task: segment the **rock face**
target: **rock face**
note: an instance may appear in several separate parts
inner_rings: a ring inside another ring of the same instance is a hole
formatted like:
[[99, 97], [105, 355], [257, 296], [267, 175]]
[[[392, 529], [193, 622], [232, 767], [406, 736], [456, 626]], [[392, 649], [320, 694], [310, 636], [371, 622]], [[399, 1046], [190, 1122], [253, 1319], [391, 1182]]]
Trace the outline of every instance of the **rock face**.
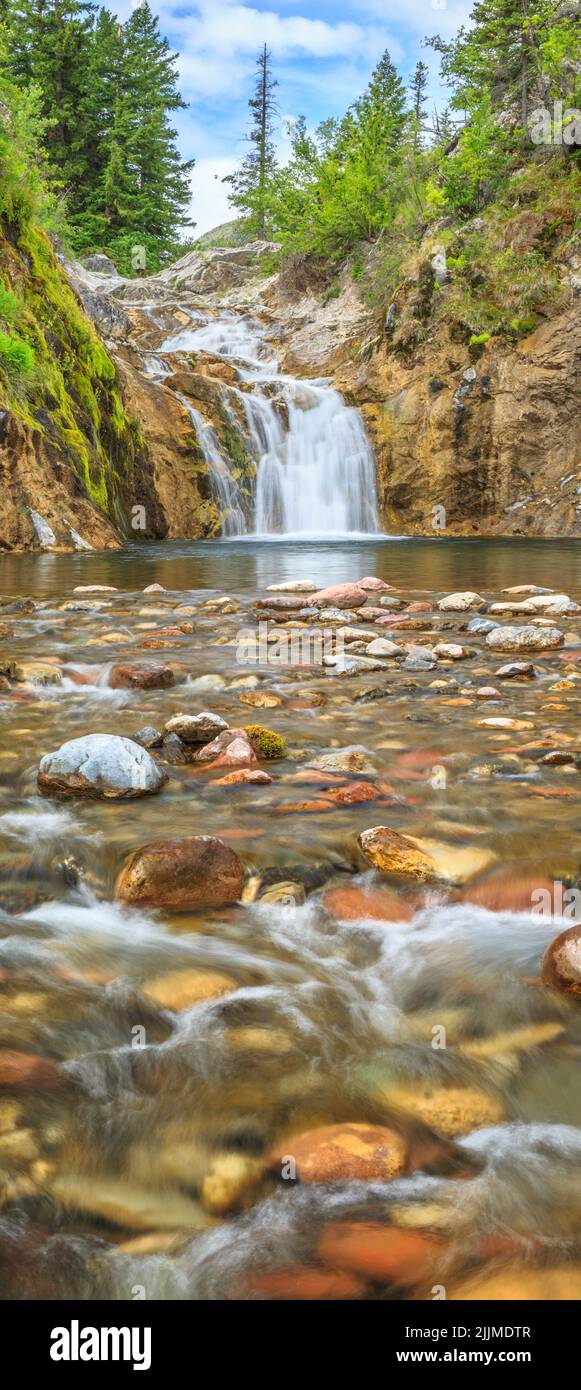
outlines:
[[133, 798], [158, 792], [166, 780], [166, 775], [158, 766], [147, 750], [130, 739], [116, 735], [94, 734], [68, 741], [57, 750], [44, 756], [40, 763], [38, 775], [39, 790], [46, 795], [58, 797], [75, 796], [109, 799]]
[[237, 901], [241, 894], [244, 876], [244, 868], [236, 853], [220, 839], [212, 836], [193, 836], [153, 842], [136, 851], [122, 870], [117, 880], [115, 892], [117, 898], [132, 905], [178, 911], [188, 911], [203, 907], [219, 906]]

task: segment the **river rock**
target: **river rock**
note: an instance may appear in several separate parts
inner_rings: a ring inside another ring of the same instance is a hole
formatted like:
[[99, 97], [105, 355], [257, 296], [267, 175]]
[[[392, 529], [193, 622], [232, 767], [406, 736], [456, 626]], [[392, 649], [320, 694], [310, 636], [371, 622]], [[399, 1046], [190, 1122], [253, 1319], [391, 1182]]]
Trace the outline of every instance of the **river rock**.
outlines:
[[129, 1230], [180, 1229], [199, 1229], [207, 1225], [207, 1219], [197, 1202], [178, 1190], [163, 1190], [141, 1189], [133, 1181], [106, 1174], [102, 1176], [74, 1174], [60, 1174], [51, 1185], [51, 1193], [58, 1204], [75, 1212], [86, 1212], [116, 1226]]
[[292, 1159], [294, 1163], [294, 1175], [298, 1181], [308, 1183], [328, 1183], [355, 1180], [384, 1181], [401, 1175], [405, 1172], [408, 1154], [407, 1143], [397, 1132], [382, 1126], [363, 1123], [346, 1123], [318, 1127], [289, 1138], [272, 1150], [267, 1156], [266, 1162], [271, 1171], [281, 1177], [285, 1176], [285, 1160]]
[[306, 902], [306, 892], [303, 884], [292, 880], [286, 880], [269, 886], [260, 893], [259, 901], [263, 904], [279, 904], [283, 906], [300, 906]]
[[274, 612], [282, 610], [291, 612], [301, 610], [304, 606], [304, 600], [299, 596], [288, 594], [278, 594], [280, 595], [267, 599], [260, 599], [256, 601], [256, 607], [261, 610], [265, 609]]
[[[251, 785], [264, 785], [272, 783], [272, 778], [265, 770], [242, 767], [232, 771], [225, 776], [214, 781], [212, 786], [225, 786], [246, 784]], [[218, 762], [212, 765], [217, 766]]]
[[426, 1284], [426, 1292], [434, 1277], [437, 1263], [446, 1247], [442, 1241], [421, 1232], [405, 1230], [375, 1222], [344, 1222], [335, 1222], [325, 1230], [318, 1243], [317, 1254], [320, 1260], [334, 1268], [357, 1274], [374, 1283], [387, 1283], [406, 1288]]
[[372, 576], [367, 576], [357, 581], [357, 587], [369, 592], [382, 592], [390, 590], [393, 586], [378, 577]]
[[134, 853], [119, 874], [115, 889], [115, 896], [122, 901], [140, 907], [150, 907], [176, 911], [188, 911], [203, 907], [221, 906], [239, 900], [244, 878], [244, 868], [234, 850], [215, 836], [191, 836], [151, 842]]
[[530, 625], [519, 627], [515, 626], [497, 627], [485, 637], [486, 643], [494, 651], [535, 651], [556, 649], [564, 644], [564, 636], [561, 631], [553, 627], [542, 628]]
[[475, 694], [477, 699], [486, 700], [498, 700], [502, 698], [500, 692], [494, 686], [483, 686], [476, 689]]
[[495, 672], [496, 677], [502, 679], [507, 679], [526, 680], [535, 678], [535, 670], [532, 662], [512, 662], [504, 665]]
[[73, 593], [97, 593], [101, 592], [106, 593], [115, 593], [119, 591], [116, 586], [95, 584], [91, 585], [79, 585], [74, 587]]
[[222, 767], [239, 768], [247, 768], [258, 761], [256, 752], [246, 734], [239, 731], [234, 738], [219, 753], [214, 760], [207, 765], [208, 769], [217, 769]]
[[456, 661], [466, 658], [468, 654], [467, 650], [459, 644], [445, 643], [438, 643], [433, 649], [433, 654], [440, 659]]
[[227, 726], [208, 742], [203, 744], [194, 755], [194, 762], [208, 763], [219, 756], [237, 739], [244, 739], [249, 742], [245, 729], [241, 728], [231, 729]]
[[129, 798], [156, 793], [166, 781], [166, 774], [160, 769], [147, 750], [129, 738], [108, 734], [92, 734], [68, 741], [57, 750], [44, 756], [39, 764], [38, 787], [44, 794], [58, 796], [77, 795], [108, 799]]
[[367, 651], [371, 656], [386, 657], [403, 657], [405, 654], [403, 648], [397, 644], [386, 638], [379, 637], [372, 640], [367, 647]]
[[59, 667], [48, 663], [32, 661], [17, 664], [14, 668], [14, 679], [19, 682], [41, 686], [58, 685], [62, 684], [62, 673]]
[[208, 673], [198, 677], [190, 676], [187, 677], [187, 683], [190, 689], [199, 692], [215, 691], [224, 689], [226, 683], [225, 678], [218, 673]]
[[143, 993], [158, 1005], [176, 1012], [188, 1009], [200, 1003], [214, 1000], [234, 991], [238, 988], [237, 982], [230, 977], [214, 972], [186, 969], [173, 970], [146, 980], [141, 987]]
[[383, 872], [417, 879], [421, 881], [437, 876], [434, 861], [419, 849], [414, 841], [385, 826], [377, 826], [364, 831], [358, 837], [358, 842], [366, 859], [376, 868]]
[[203, 744], [217, 737], [220, 733], [228, 730], [228, 723], [218, 715], [208, 711], [204, 711], [196, 715], [192, 715], [181, 713], [171, 717], [164, 726], [164, 735], [175, 733], [185, 744]]
[[0, 1049], [0, 1089], [31, 1090], [40, 1093], [50, 1094], [61, 1089], [65, 1083], [65, 1078], [53, 1060], [16, 1050]]
[[404, 900], [385, 890], [353, 886], [330, 888], [323, 896], [322, 901], [325, 908], [337, 921], [366, 920], [374, 920], [394, 922], [411, 920], [414, 914], [414, 908]]
[[306, 764], [307, 767], [330, 773], [363, 773], [367, 775], [374, 775], [377, 771], [368, 755], [367, 750], [359, 746], [350, 746], [342, 749], [333, 750], [310, 759]]
[[557, 936], [550, 944], [543, 957], [541, 967], [541, 977], [543, 984], [562, 993], [569, 994], [581, 1000], [581, 924], [567, 928]]
[[365, 1291], [365, 1284], [347, 1271], [320, 1268], [310, 1265], [293, 1265], [286, 1268], [253, 1273], [239, 1291], [242, 1297], [261, 1298], [271, 1301], [302, 1301], [313, 1302], [354, 1300], [362, 1297]]
[[475, 1087], [463, 1086], [446, 1086], [417, 1081], [411, 1087], [383, 1087], [381, 1093], [387, 1104], [417, 1115], [426, 1124], [449, 1138], [454, 1138], [471, 1133], [475, 1129], [493, 1127], [504, 1122], [507, 1118], [502, 1104], [495, 1098]]
[[451, 594], [446, 596], [438, 602], [438, 607], [441, 611], [464, 612], [476, 608], [481, 608], [486, 603], [485, 599], [474, 591], [465, 591]]
[[152, 726], [145, 726], [133, 736], [135, 742], [147, 749], [161, 747], [163, 740], [163, 735], [161, 731]]
[[541, 900], [536, 894], [547, 892], [552, 903], [555, 897], [554, 882], [537, 874], [526, 874], [516, 865], [514, 868], [504, 867], [496, 870], [485, 878], [473, 884], [463, 892], [463, 900], [486, 908], [491, 911], [532, 912], [535, 905]]
[[317, 608], [334, 606], [343, 609], [350, 609], [360, 607], [365, 603], [367, 595], [364, 589], [354, 584], [345, 583], [333, 586], [315, 592], [309, 601]]
[[473, 633], [478, 633], [485, 635], [495, 629], [499, 625], [493, 620], [491, 620], [477, 617], [471, 620], [468, 625], [466, 631]]
[[150, 662], [140, 662], [113, 666], [109, 676], [109, 685], [113, 688], [125, 688], [142, 689], [167, 688], [173, 685], [175, 681], [175, 673], [171, 666]]
[[528, 1301], [559, 1302], [564, 1300], [581, 1301], [581, 1266], [564, 1262], [561, 1266], [543, 1266], [536, 1269], [527, 1264], [511, 1265], [510, 1269], [499, 1270], [492, 1273], [482, 1271], [467, 1281], [451, 1287], [447, 1293], [447, 1298], [452, 1301], [475, 1301], [494, 1304], [501, 1301], [517, 1301], [526, 1306]]

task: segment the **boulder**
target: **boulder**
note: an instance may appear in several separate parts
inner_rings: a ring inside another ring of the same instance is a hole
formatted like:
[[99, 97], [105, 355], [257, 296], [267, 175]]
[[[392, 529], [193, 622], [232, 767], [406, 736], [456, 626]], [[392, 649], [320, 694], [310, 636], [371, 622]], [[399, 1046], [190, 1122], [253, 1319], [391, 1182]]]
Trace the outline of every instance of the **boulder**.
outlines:
[[545, 628], [529, 625], [520, 627], [516, 626], [497, 627], [486, 635], [486, 643], [494, 651], [538, 651], [555, 649], [562, 646], [564, 642], [564, 634], [558, 629], [550, 626]]
[[309, 598], [309, 603], [316, 607], [324, 607], [335, 606], [341, 609], [350, 609], [360, 607], [366, 602], [367, 593], [363, 588], [354, 584], [344, 583], [317, 591]]
[[352, 920], [374, 920], [395, 922], [411, 920], [414, 914], [413, 907], [393, 893], [380, 889], [351, 886], [330, 888], [324, 895], [322, 901], [325, 908], [339, 921]]
[[189, 911], [204, 907], [220, 906], [240, 900], [244, 876], [243, 865], [233, 849], [215, 836], [192, 836], [151, 842], [134, 853], [119, 874], [115, 889], [115, 896], [122, 901], [135, 906], [157, 908], [174, 911]]
[[68, 741], [57, 750], [44, 756], [40, 763], [38, 775], [39, 790], [45, 795], [62, 796], [83, 796], [108, 799], [131, 798], [158, 792], [166, 780], [166, 776], [145, 748], [129, 738], [107, 734], [91, 734]]
[[366, 859], [376, 868], [383, 872], [410, 877], [421, 881], [438, 876], [434, 861], [419, 849], [414, 841], [387, 827], [377, 826], [362, 832], [358, 837], [358, 842]]

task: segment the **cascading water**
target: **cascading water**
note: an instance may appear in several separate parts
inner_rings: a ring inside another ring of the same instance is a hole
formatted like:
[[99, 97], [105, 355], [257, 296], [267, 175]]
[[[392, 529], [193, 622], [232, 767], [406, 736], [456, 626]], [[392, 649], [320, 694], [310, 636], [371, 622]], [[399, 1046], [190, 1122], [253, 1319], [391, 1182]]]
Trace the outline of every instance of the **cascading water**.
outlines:
[[241, 503], [240, 492], [221, 453], [216, 435], [211, 425], [191, 403], [181, 393], [175, 392], [177, 397], [189, 412], [203, 456], [207, 466], [210, 482], [223, 515], [223, 535], [228, 538], [246, 534], [246, 521]]
[[[278, 360], [268, 349], [257, 325], [234, 315], [165, 339], [161, 352], [206, 352], [229, 360], [236, 367], [241, 386], [229, 388], [243, 412], [250, 449], [257, 465], [253, 534], [286, 534], [377, 534], [378, 522], [374, 456], [358, 411], [345, 405], [341, 395], [324, 380], [298, 380], [280, 373]], [[232, 479], [215, 437], [204, 420], [200, 429], [197, 413], [188, 404], [212, 476], [227, 488]], [[227, 519], [224, 530], [225, 535], [240, 535], [247, 529], [238, 497], [226, 503], [230, 519], [232, 510], [240, 514], [235, 523]]]

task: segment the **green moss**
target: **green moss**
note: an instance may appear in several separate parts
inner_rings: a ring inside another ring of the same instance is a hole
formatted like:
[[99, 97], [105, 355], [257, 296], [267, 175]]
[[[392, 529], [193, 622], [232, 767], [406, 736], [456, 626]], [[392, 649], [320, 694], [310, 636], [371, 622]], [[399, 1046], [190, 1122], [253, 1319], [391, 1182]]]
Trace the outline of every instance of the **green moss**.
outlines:
[[286, 744], [284, 738], [273, 731], [261, 726], [250, 725], [245, 727], [245, 731], [260, 756], [268, 760], [272, 760], [284, 757], [286, 752]]
[[0, 370], [4, 372], [11, 381], [20, 383], [27, 381], [33, 376], [35, 364], [35, 356], [33, 348], [25, 341], [0, 332]]

